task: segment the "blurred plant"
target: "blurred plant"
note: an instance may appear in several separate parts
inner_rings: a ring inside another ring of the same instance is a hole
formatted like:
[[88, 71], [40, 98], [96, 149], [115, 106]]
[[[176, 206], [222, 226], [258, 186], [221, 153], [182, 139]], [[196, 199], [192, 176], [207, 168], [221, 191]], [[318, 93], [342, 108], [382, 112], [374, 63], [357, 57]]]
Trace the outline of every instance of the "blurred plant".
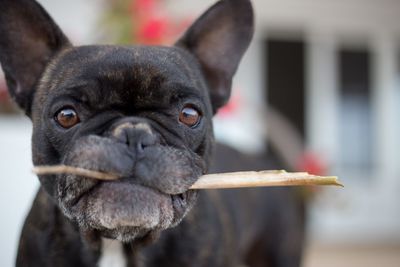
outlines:
[[104, 15], [102, 21], [106, 31], [106, 39], [114, 43], [127, 44], [137, 43], [154, 45], [165, 44], [171, 44], [183, 31], [190, 22], [190, 19], [178, 19], [167, 14], [165, 6], [167, 0], [109, 0], [105, 2], [106, 6]]

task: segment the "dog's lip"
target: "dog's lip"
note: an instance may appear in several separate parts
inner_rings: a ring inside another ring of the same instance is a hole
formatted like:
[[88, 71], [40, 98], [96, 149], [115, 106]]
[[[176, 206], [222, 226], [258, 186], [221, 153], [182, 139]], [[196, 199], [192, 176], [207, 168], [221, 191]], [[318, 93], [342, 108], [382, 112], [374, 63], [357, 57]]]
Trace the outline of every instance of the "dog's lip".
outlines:
[[[96, 181], [93, 185], [88, 188], [87, 188], [84, 190], [80, 190], [71, 200], [67, 202], [68, 206], [73, 207], [78, 206], [78, 205], [84, 197], [90, 194], [90, 192], [94, 190], [102, 181], [98, 180], [96, 180]], [[79, 178], [82, 179], [89, 179], [91, 178], [81, 177]]]
[[[174, 218], [177, 219], [181, 218], [186, 212], [186, 210], [190, 203], [188, 202], [189, 196], [194, 190], [188, 190], [184, 192], [177, 194], [170, 194], [160, 191], [159, 189], [140, 184], [137, 184], [131, 181], [134, 179], [130, 176], [129, 178], [125, 177], [114, 181], [103, 181], [97, 180], [94, 185], [86, 189], [81, 191], [68, 203], [71, 208], [78, 207], [82, 207], [85, 198], [90, 197], [92, 191], [93, 191], [104, 183], [113, 183], [117, 181], [120, 182], [126, 183], [127, 186], [133, 186], [137, 185], [154, 191], [161, 195], [169, 196], [171, 199], [174, 212]], [[83, 179], [89, 179], [91, 178], [81, 177]]]
[[182, 217], [185, 213], [189, 203], [188, 202], [190, 191], [187, 191], [181, 194], [171, 195], [172, 204], [174, 209], [174, 217], [177, 218]]

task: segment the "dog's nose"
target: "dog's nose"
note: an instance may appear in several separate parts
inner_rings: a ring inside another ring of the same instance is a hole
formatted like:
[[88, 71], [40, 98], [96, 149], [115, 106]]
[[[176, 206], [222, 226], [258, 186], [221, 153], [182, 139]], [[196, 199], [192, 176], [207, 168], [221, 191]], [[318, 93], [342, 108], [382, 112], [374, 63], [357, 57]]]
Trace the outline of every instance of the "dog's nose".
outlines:
[[124, 143], [131, 148], [135, 149], [138, 154], [142, 153], [146, 147], [155, 145], [157, 142], [157, 137], [153, 132], [148, 124], [141, 122], [135, 124], [130, 122], [126, 122], [119, 125], [112, 131], [112, 135], [119, 141]]

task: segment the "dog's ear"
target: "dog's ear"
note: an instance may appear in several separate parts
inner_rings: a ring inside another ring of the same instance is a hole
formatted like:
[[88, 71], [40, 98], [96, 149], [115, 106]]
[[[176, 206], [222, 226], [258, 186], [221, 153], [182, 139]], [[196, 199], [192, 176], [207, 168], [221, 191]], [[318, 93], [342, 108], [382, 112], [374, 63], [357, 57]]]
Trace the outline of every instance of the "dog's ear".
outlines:
[[190, 51], [197, 59], [200, 63], [204, 74], [209, 86], [211, 100], [214, 112], [228, 101], [230, 95], [232, 80], [241, 59], [244, 53], [248, 47], [253, 35], [254, 27], [253, 9], [249, 0], [221, 0], [209, 9], [193, 24], [176, 44], [177, 46], [182, 47]]
[[46, 65], [54, 55], [65, 47], [70, 45], [68, 40], [44, 9], [34, 0], [0, 0], [0, 62], [3, 69], [10, 94], [18, 104], [25, 112], [29, 117], [31, 110], [31, 104], [34, 92], [34, 88]]

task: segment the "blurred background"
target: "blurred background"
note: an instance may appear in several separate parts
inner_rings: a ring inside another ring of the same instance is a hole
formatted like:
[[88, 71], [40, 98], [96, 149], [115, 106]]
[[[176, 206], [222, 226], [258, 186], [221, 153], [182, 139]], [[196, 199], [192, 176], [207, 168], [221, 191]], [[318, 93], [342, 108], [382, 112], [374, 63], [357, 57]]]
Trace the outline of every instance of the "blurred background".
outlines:
[[[250, 155], [276, 150], [290, 170], [306, 170], [314, 173], [338, 175], [346, 187], [342, 189], [332, 188], [319, 188], [307, 193], [308, 205], [307, 238], [303, 263], [303, 267], [330, 266], [400, 266], [400, 28], [400, 0], [349, 0], [345, 1], [311, 0], [253, 0], [256, 13], [256, 36], [236, 75], [231, 101], [215, 118], [217, 139]], [[185, 28], [214, 1], [203, 0], [38, 0], [75, 44], [118, 43], [172, 44]], [[2, 181], [0, 192], [0, 207], [2, 220], [0, 230], [0, 266], [13, 266], [21, 227], [39, 185], [36, 178], [30, 172], [31, 166], [30, 144], [31, 124], [9, 101], [3, 76], [0, 73], [0, 166]]]

